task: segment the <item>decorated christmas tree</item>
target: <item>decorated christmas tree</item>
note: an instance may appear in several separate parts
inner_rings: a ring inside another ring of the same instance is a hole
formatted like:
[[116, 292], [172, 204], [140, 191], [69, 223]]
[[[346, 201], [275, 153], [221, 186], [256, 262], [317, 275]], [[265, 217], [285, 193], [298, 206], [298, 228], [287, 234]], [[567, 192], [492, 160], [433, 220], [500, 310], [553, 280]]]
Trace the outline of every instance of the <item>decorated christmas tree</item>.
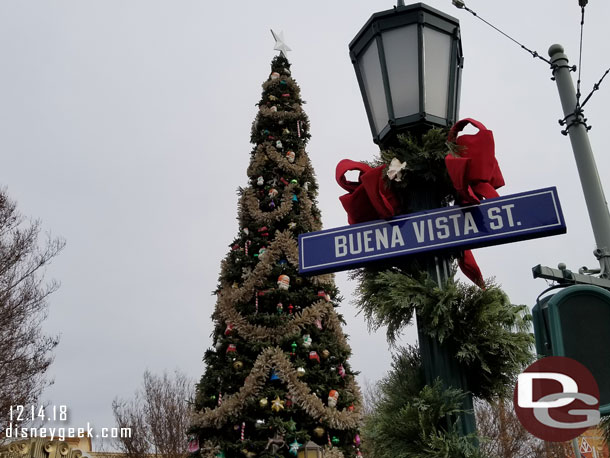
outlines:
[[343, 319], [336, 311], [338, 292], [330, 275], [311, 277], [298, 276], [298, 234], [321, 229], [320, 213], [316, 205], [317, 184], [305, 147], [310, 136], [308, 118], [303, 110], [299, 87], [291, 77], [290, 64], [281, 48], [282, 52], [271, 61], [271, 73], [262, 86], [263, 92], [251, 133], [253, 148], [248, 169], [248, 186], [239, 191], [239, 230], [221, 267], [215, 311], [212, 316], [214, 322], [213, 347], [205, 352], [206, 369], [199, 383], [191, 432], [190, 451], [204, 458], [317, 456], [316, 449], [327, 458], [360, 457], [358, 428], [361, 420], [361, 397], [349, 361], [351, 351], [341, 327]]

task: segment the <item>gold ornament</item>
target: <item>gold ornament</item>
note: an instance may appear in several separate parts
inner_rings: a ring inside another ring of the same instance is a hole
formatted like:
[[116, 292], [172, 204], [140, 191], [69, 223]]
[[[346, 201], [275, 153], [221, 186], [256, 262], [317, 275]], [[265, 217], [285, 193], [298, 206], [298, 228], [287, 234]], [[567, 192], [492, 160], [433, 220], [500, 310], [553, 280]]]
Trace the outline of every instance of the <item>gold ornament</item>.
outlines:
[[280, 396], [278, 396], [272, 401], [272, 405], [271, 409], [276, 413], [284, 409], [284, 404], [285, 402], [278, 397]]
[[323, 436], [325, 432], [324, 428], [323, 428], [319, 426], [313, 430], [314, 435], [319, 438], [323, 437]]
[[266, 408], [268, 404], [268, 400], [265, 396], [265, 398], [261, 398], [259, 401], [259, 406], [262, 408]]
[[323, 359], [327, 359], [330, 355], [330, 354], [329, 350], [325, 349], [321, 352], [321, 355]]
[[235, 370], [239, 370], [243, 368], [243, 364], [242, 362], [238, 360], [233, 363], [233, 367]]
[[298, 378], [299, 377], [303, 377], [304, 376], [306, 371], [305, 370], [303, 367], [300, 367], [296, 370]]

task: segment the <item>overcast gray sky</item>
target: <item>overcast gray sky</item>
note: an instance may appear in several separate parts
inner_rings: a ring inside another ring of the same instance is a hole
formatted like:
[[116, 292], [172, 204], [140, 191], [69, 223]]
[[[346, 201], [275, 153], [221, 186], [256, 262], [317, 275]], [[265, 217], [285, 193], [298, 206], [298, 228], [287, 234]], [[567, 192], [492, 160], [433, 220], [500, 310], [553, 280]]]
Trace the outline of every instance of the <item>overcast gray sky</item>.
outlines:
[[[111, 403], [114, 396], [129, 397], [140, 384], [143, 372], [180, 369], [196, 380], [203, 373], [202, 355], [211, 344], [213, 296], [221, 262], [237, 230], [237, 187], [247, 185], [250, 128], [274, 51], [270, 28], [284, 32], [294, 76], [301, 87], [312, 128], [308, 150], [321, 186], [319, 201], [325, 228], [348, 224], [338, 198], [343, 192], [334, 181], [335, 163], [344, 158], [367, 160], [376, 154], [347, 47], [349, 42], [372, 13], [393, 7], [393, 2], [374, 0], [209, 2], [190, 0], [60, 0], [18, 1], [0, 0], [0, 180], [26, 216], [41, 218], [45, 229], [67, 240], [67, 246], [47, 273], [63, 283], [52, 299], [46, 331], [62, 335], [50, 373], [56, 383], [43, 394], [46, 402], [69, 405], [71, 425], [79, 427], [89, 422], [97, 428], [113, 426]], [[475, 254], [485, 276], [495, 276], [516, 303], [533, 304], [546, 282], [532, 279], [531, 267], [539, 263], [555, 267], [560, 260], [575, 270], [581, 265], [597, 266], [591, 253], [595, 246], [569, 142], [556, 122], [562, 116], [557, 90], [546, 65], [446, 0], [431, 0], [427, 3], [460, 19], [465, 59], [460, 116], [477, 118], [494, 131], [497, 156], [507, 184], [499, 191], [503, 195], [556, 185], [569, 229], [565, 235], [476, 250]], [[498, 1], [470, 0], [467, 5], [544, 56], [550, 44], [563, 43], [572, 63], [577, 63], [580, 11], [577, 0]], [[346, 332], [351, 336], [353, 369], [361, 371], [360, 382], [378, 380], [388, 370], [391, 360], [384, 333], [369, 335], [362, 317], [356, 316], [350, 303], [355, 285], [342, 273], [336, 277], [345, 300], [341, 309], [347, 320]], [[583, 91], [586, 95], [610, 64], [609, 3], [592, 0], [587, 8], [583, 62]], [[585, 109], [592, 128], [590, 136], [602, 180], [608, 189], [610, 170], [608, 144], [610, 83], [608, 79]], [[403, 340], [412, 342], [413, 328]]]

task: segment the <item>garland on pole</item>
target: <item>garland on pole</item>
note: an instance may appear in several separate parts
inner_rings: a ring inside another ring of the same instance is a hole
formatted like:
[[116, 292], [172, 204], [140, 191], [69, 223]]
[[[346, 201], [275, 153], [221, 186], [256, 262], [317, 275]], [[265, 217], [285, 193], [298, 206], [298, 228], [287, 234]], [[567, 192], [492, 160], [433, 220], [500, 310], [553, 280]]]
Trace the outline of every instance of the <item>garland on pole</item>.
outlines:
[[[352, 277], [358, 280], [356, 305], [364, 315], [373, 331], [386, 325], [388, 341], [393, 345], [401, 331], [412, 322], [413, 315], [417, 313], [422, 331], [442, 343], [462, 367], [471, 393], [480, 399], [491, 400], [508, 396], [517, 375], [533, 358], [532, 348], [534, 340], [531, 330], [531, 316], [526, 306], [510, 304], [509, 297], [489, 278], [484, 289], [460, 283], [454, 279], [455, 270], [441, 287], [427, 275], [425, 257], [414, 256], [389, 264], [363, 268], [353, 272]], [[379, 458], [394, 457], [445, 456], [471, 458], [481, 456], [467, 437], [459, 437], [456, 422], [446, 419], [458, 417], [464, 392], [454, 389], [443, 389], [439, 380], [432, 386], [425, 386], [420, 359], [410, 350], [402, 358], [414, 380], [408, 383], [389, 376], [382, 384], [383, 400], [377, 402], [377, 411], [367, 420], [366, 437], [373, 445], [380, 444], [387, 453], [377, 450]], [[460, 155], [459, 146], [447, 142], [447, 130], [431, 129], [419, 139], [409, 135], [399, 137], [398, 146], [381, 151], [376, 166], [387, 164], [386, 183], [400, 200], [402, 213], [410, 213], [422, 208], [422, 197], [430, 206], [447, 205], [457, 200], [457, 194], [445, 165], [446, 154]], [[407, 394], [398, 405], [392, 401], [393, 383], [399, 392], [408, 386]], [[455, 252], [452, 257], [459, 258], [461, 253]], [[422, 189], [431, 191], [424, 194]]]

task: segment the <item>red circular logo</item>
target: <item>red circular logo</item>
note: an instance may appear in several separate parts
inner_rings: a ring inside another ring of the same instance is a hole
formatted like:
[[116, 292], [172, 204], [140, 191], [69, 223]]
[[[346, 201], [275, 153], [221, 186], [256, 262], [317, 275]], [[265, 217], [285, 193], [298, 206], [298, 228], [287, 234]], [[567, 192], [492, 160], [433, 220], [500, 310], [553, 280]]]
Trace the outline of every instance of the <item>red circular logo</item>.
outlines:
[[559, 442], [568, 441], [577, 437], [588, 429], [597, 425], [600, 419], [599, 408], [599, 389], [596, 381], [590, 371], [582, 364], [572, 358], [552, 356], [541, 359], [533, 363], [519, 376], [514, 392], [514, 406], [518, 418], [527, 431], [537, 437], [546, 441]]

